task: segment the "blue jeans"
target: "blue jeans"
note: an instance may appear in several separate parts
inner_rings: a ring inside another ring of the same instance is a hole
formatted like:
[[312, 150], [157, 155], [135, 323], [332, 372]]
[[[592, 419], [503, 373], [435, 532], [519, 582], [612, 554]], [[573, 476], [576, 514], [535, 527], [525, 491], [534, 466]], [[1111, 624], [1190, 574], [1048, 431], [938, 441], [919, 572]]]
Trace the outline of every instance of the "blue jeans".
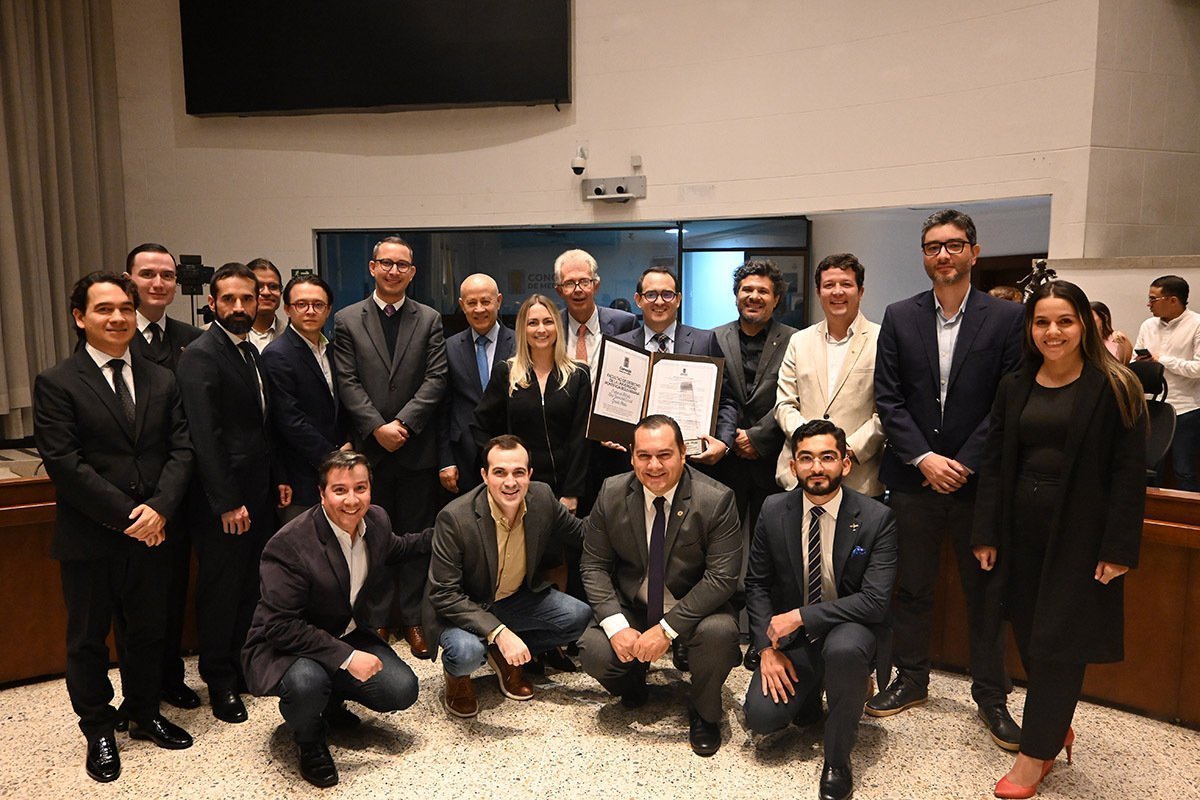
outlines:
[[337, 669], [332, 673], [315, 660], [300, 656], [285, 673], [275, 692], [279, 697], [279, 709], [298, 744], [324, 741], [326, 728], [322, 715], [326, 708], [344, 699], [352, 700], [378, 712], [401, 710], [410, 707], [418, 697], [418, 680], [409, 666], [388, 646], [372, 634], [356, 629], [344, 639], [355, 649], [377, 656], [383, 664], [383, 668], [365, 682], [357, 680], [345, 670]]
[[[554, 589], [548, 589], [536, 593], [523, 588], [516, 593], [493, 604], [489, 611], [524, 641], [531, 654], [535, 655], [578, 639], [592, 620], [592, 612], [587, 604]], [[444, 669], [454, 677], [468, 676], [486, 662], [487, 647], [484, 639], [464, 629], [450, 627], [443, 630], [439, 638]]]
[[1200, 409], [1177, 416], [1175, 431], [1171, 444], [1170, 455], [1178, 489], [1186, 491], [1200, 491], [1200, 483], [1197, 479], [1197, 458], [1200, 453]]

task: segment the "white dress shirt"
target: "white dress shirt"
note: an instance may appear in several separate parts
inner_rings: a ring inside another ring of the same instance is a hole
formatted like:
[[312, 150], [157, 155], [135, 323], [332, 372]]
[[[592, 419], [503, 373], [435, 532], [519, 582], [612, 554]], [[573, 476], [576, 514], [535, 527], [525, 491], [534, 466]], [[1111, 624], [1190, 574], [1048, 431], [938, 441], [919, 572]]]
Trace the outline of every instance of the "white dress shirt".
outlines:
[[[837, 519], [844, 494], [840, 488], [822, 507], [825, 513], [818, 518], [821, 542], [821, 580], [822, 602], [837, 600], [837, 594], [833, 561], [833, 550]], [[803, 499], [803, 519], [801, 525], [802, 546], [801, 552], [808, 554], [809, 538], [809, 527], [811, 523], [811, 511], [815, 505], [806, 494]], [[806, 558], [803, 587], [808, 587], [810, 568]]]
[[1168, 322], [1152, 316], [1141, 324], [1134, 349], [1148, 349], [1163, 366], [1168, 387], [1167, 400], [1179, 415], [1200, 409], [1200, 313], [1185, 309], [1179, 316]]
[[[676, 335], [678, 322], [675, 320], [662, 332], [667, 339], [665, 352], [675, 354]], [[653, 341], [653, 337], [657, 334], [647, 326], [643, 325], [644, 339], [644, 347], [647, 352], [658, 352], [657, 343]]]
[[[588, 363], [593, 382], [597, 374], [598, 361], [602, 337], [600, 327], [599, 308], [594, 305], [592, 315], [582, 324], [586, 329], [585, 345], [588, 358]], [[570, 316], [569, 312], [565, 312], [565, 318], [568, 329], [567, 342], [567, 355], [573, 358], [576, 351], [580, 323]]]
[[315, 357], [331, 395], [334, 393], [334, 383], [329, 360], [326, 356], [329, 341], [323, 332], [320, 332], [317, 344], [315, 344], [297, 330], [296, 333], [311, 351]]
[[[384, 310], [389, 303], [381, 299], [377, 292], [372, 292], [372, 298], [380, 310]], [[395, 311], [399, 311], [403, 306], [406, 300], [406, 295], [395, 302], [389, 304], [394, 307]]]
[[[959, 308], [953, 315], [948, 317], [935, 292], [934, 296], [936, 312], [939, 376], [939, 411], [943, 416], [947, 397], [948, 383], [952, 367], [954, 352], [964, 313], [967, 299], [970, 295], [969, 289]], [[913, 459], [910, 463], [915, 467], [934, 451], [928, 451]]]
[[[367, 548], [365, 544], [365, 520], [359, 522], [357, 533], [353, 540], [349, 533], [336, 525], [322, 507], [323, 513], [337, 540], [349, 571], [349, 602], [352, 610], [367, 576], [369, 565]], [[355, 630], [357, 626], [352, 614], [347, 626], [341, 637], [343, 638]], [[345, 670], [353, 656], [353, 653], [339, 666]]]
[[115, 386], [113, 376], [113, 370], [108, 363], [115, 358], [124, 362], [126, 366], [122, 371], [122, 377], [132, 399], [136, 402], [131, 362], [131, 357], [128, 347], [121, 356], [117, 357], [106, 354], [89, 344], [85, 344], [85, 350], [99, 368], [109, 387], [115, 391]]
[[260, 332], [252, 327], [247, 335], [247, 338], [260, 354], [266, 346], [279, 337], [286, 330], [287, 324], [283, 319], [277, 315], [272, 324], [265, 332]]
[[826, 326], [825, 336], [827, 361], [826, 402], [830, 402], [835, 394], [839, 379], [841, 375], [847, 353], [855, 332], [852, 325], [847, 330], [846, 336], [839, 341], [830, 335]]
[[[252, 361], [251, 365], [255, 370], [258, 376], [258, 392], [260, 403], [260, 411], [265, 411], [265, 397], [263, 387], [263, 382], [264, 378], [262, 373], [258, 368], [257, 363]], [[213, 323], [229, 338], [237, 349], [240, 345], [247, 338], [235, 334], [226, 329], [218, 321]], [[238, 353], [239, 357], [245, 358], [242, 351], [238, 348]]]
[[[655, 515], [654, 501], [657, 496], [643, 488], [646, 537], [648, 550], [652, 534]], [[631, 626], [622, 612], [608, 616], [599, 624], [610, 639], [617, 633]], [[662, 495], [665, 499], [664, 510], [665, 521], [669, 522], [673, 499], [678, 487], [677, 484]], [[671, 594], [666, 584], [666, 577], [664, 573], [664, 591], [663, 606], [664, 614], [676, 605], [677, 601]], [[647, 601], [648, 577], [644, 576], [637, 593], [637, 598], [643, 603]], [[659, 623], [669, 639], [673, 641], [678, 635], [663, 618]], [[666, 567], [665, 534], [664, 528], [664, 571]]]

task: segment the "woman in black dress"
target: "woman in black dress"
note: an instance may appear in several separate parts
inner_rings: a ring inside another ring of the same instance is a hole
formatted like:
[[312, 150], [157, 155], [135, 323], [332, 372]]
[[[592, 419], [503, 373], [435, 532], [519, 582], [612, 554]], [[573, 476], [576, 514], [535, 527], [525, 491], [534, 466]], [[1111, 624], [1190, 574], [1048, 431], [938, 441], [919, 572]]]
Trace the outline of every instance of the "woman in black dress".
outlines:
[[564, 328], [557, 307], [542, 295], [533, 294], [520, 306], [516, 322], [516, 348], [514, 356], [495, 368], [476, 411], [472, 427], [477, 444], [482, 448], [490, 438], [505, 433], [517, 435], [523, 440], [530, 454], [532, 479], [548, 483], [565, 506], [573, 512], [586, 486], [587, 470], [587, 452], [584, 439], [591, 397], [591, 384], [587, 365], [571, 360], [566, 353]]
[[1081, 692], [1086, 664], [1123, 660], [1123, 574], [1137, 564], [1144, 511], [1146, 426], [1144, 395], [1135, 377], [1106, 352], [1085, 293], [1072, 283], [1057, 281], [1041, 285], [1026, 302], [1025, 364], [1000, 382], [992, 413], [985, 459], [981, 468], [973, 536], [974, 552], [983, 570], [995, 570], [1028, 679], [1020, 751], [1011, 770], [995, 785], [996, 798], [1031, 798], [1064, 746], [1070, 762], [1074, 733], [1070, 723]]

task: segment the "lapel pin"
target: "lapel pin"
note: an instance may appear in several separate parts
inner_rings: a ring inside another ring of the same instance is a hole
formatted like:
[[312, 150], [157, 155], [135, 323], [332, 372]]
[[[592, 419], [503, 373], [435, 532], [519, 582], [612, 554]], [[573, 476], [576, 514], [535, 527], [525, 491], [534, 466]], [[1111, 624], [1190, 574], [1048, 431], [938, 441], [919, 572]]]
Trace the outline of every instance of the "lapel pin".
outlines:
[[860, 524], [856, 522], [850, 524], [849, 529], [852, 532], [857, 530], [860, 528]]
[[677, 510], [676, 512], [676, 516], [679, 517], [683, 517], [685, 513], [681, 510]]

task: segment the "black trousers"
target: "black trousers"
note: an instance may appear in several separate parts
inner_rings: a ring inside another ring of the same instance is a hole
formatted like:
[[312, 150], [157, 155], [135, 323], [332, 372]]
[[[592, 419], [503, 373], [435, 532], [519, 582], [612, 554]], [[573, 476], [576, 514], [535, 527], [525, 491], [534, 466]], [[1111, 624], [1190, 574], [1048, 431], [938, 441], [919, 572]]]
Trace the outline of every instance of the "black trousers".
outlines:
[[[441, 489], [436, 469], [409, 469], [404, 466], [403, 448], [398, 452], [387, 455], [374, 467], [372, 485], [372, 502], [387, 511], [395, 533], [417, 532], [432, 526], [437, 512]], [[392, 627], [422, 625], [421, 605], [429, 567], [429, 555], [409, 557], [399, 564], [395, 572], [395, 587], [387, 624]]]
[[174, 686], [184, 683], [184, 664], [182, 656], [182, 642], [191, 565], [192, 543], [190, 532], [185, 521], [179, 520], [167, 524], [167, 540], [162, 547], [167, 548], [168, 562], [168, 595], [166, 601], [166, 621], [162, 668], [162, 682], [164, 686]]
[[993, 574], [982, 570], [972, 552], [970, 543], [974, 513], [974, 485], [945, 496], [928, 489], [913, 492], [893, 491], [891, 497], [899, 534], [898, 575], [892, 610], [893, 618], [892, 659], [902, 678], [920, 688], [928, 687], [931, 666], [929, 653], [933, 603], [943, 538], [951, 535], [962, 588], [967, 603], [973, 699], [981, 708], [1004, 703], [1011, 686], [1004, 664], [1004, 646], [1001, 601], [1002, 586]]
[[82, 731], [89, 741], [112, 732], [118, 713], [111, 703], [115, 693], [108, 677], [109, 653], [106, 638], [116, 619], [124, 634], [119, 663], [124, 697], [123, 708], [133, 720], [146, 721], [159, 713], [162, 654], [164, 640], [167, 554], [162, 545], [149, 548], [139, 543], [105, 559], [60, 561], [61, 582], [68, 615], [66, 681], [68, 693]]
[[1028, 680], [1022, 725], [1021, 752], [1033, 758], [1047, 760], [1055, 758], [1062, 747], [1082, 690], [1085, 663], [1036, 658], [1031, 656], [1029, 648], [1037, 605], [1040, 582], [1059, 484], [1053, 480], [1022, 474], [1016, 483], [1013, 548], [1009, 556], [1008, 613]]

